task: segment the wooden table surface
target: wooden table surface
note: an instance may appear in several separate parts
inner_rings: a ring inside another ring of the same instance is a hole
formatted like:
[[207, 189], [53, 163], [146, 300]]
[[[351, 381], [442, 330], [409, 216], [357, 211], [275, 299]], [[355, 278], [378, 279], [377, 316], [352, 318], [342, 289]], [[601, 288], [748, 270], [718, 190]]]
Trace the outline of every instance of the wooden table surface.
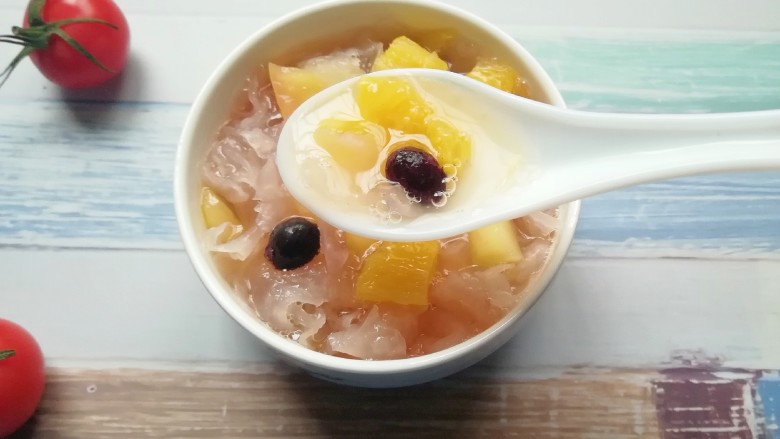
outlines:
[[[780, 439], [780, 172], [700, 176], [650, 184], [586, 199], [571, 253], [551, 287], [524, 320], [523, 331], [495, 355], [459, 375], [422, 386], [391, 390], [367, 390], [341, 387], [319, 381], [281, 363], [219, 309], [198, 281], [182, 248], [175, 225], [171, 178], [177, 139], [192, 100], [209, 73], [234, 45], [271, 19], [312, 1], [180, 0], [116, 0], [128, 15], [133, 38], [130, 64], [123, 76], [99, 90], [64, 92], [46, 82], [26, 61], [0, 91], [0, 315], [26, 326], [39, 339], [49, 364], [47, 389], [37, 416], [14, 438], [271, 437], [635, 438]], [[764, 0], [738, 3], [725, 0], [674, 0], [581, 2], [463, 0], [452, 2], [496, 22], [537, 56], [573, 108], [595, 111], [636, 112], [721, 112], [780, 108], [780, 1]], [[24, 0], [0, 0], [0, 28], [9, 29], [21, 16]], [[0, 60], [9, 61], [13, 51], [0, 46]]]

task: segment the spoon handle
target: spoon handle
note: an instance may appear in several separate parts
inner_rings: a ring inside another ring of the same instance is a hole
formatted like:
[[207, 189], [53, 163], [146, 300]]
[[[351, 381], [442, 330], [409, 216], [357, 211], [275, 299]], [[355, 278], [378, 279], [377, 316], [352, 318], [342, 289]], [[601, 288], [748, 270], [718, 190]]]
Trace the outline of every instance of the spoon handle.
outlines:
[[[618, 188], [646, 182], [696, 174], [735, 171], [780, 170], [780, 110], [734, 113], [675, 115], [662, 115], [610, 114], [574, 111], [539, 105], [530, 116], [535, 119], [533, 133], [528, 133], [526, 141], [535, 142], [540, 172], [546, 177], [561, 179], [562, 184], [573, 187], [567, 198], [571, 200]], [[516, 117], [529, 117], [527, 109]]]

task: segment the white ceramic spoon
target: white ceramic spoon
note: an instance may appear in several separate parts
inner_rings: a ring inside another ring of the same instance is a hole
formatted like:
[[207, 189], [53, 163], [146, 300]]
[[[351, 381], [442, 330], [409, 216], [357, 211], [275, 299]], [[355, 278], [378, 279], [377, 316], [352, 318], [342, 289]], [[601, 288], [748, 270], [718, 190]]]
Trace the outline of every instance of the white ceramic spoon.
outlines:
[[[357, 82], [357, 78], [343, 82], [319, 93], [304, 103], [286, 122], [278, 143], [277, 164], [282, 178], [290, 193], [302, 204], [331, 225], [359, 235], [393, 241], [419, 241], [449, 237], [492, 223], [513, 218], [619, 188], [676, 177], [728, 171], [780, 170], [780, 110], [734, 113], [675, 115], [644, 115], [593, 113], [563, 109], [505, 93], [459, 74], [429, 69], [379, 71], [371, 75], [412, 78], [435, 99], [441, 98], [478, 120], [487, 121], [496, 133], [495, 143], [528, 157], [528, 169], [521, 167], [516, 172], [529, 174], [497, 189], [488, 195], [458, 200], [457, 207], [427, 208], [421, 216], [398, 223], [384, 222], [366, 207], [362, 209], [348, 208], [314, 190], [311, 185], [323, 183], [305, 181], [296, 158], [296, 127], [304, 117], [311, 124], [312, 111], [342, 95]], [[470, 176], [466, 174], [458, 185], [468, 185]], [[473, 144], [473, 155], [480, 154], [480, 144]], [[488, 174], [477, 176], [481, 179], [492, 177]], [[451, 202], [459, 195], [457, 188]]]

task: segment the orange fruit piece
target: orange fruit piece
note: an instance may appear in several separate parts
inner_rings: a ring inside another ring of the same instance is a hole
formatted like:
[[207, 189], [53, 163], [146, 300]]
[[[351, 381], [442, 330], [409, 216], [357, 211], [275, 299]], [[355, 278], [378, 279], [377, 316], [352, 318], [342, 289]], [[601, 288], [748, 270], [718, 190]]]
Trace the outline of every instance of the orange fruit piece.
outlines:
[[286, 119], [292, 114], [294, 110], [310, 97], [327, 87], [326, 83], [318, 77], [312, 72], [295, 67], [285, 67], [270, 63], [268, 68], [271, 82], [279, 109], [282, 116]]
[[271, 83], [280, 112], [286, 120], [299, 105], [318, 92], [341, 81], [366, 73], [360, 68], [359, 61], [342, 52], [332, 54], [312, 59], [301, 67], [284, 67], [269, 62], [268, 70]]
[[344, 232], [344, 236], [345, 244], [348, 250], [353, 254], [357, 256], [362, 258], [369, 249], [370, 248], [379, 241], [375, 239], [361, 236], [346, 232]]
[[374, 252], [365, 257], [357, 278], [355, 293], [356, 299], [373, 302], [390, 302], [402, 305], [409, 305], [428, 306], [428, 292], [434, 273], [440, 246], [437, 240], [423, 242], [385, 242], [379, 245]]
[[457, 128], [445, 119], [438, 117], [432, 117], [427, 120], [425, 134], [429, 139], [433, 148], [437, 154], [437, 160], [447, 173], [449, 166], [460, 168], [468, 163], [471, 157], [472, 149], [472, 144], [470, 136]]
[[420, 134], [425, 133], [425, 120], [433, 111], [431, 105], [425, 101], [412, 83], [404, 79], [389, 77], [364, 77], [359, 80], [355, 94], [355, 99], [363, 118], [387, 128], [399, 130], [411, 134]]
[[429, 51], [406, 36], [400, 36], [393, 40], [385, 51], [377, 56], [372, 67], [372, 71], [384, 70], [398, 68], [427, 68], [443, 70], [448, 70], [448, 64], [444, 61], [434, 52]]
[[520, 80], [519, 74], [510, 66], [499, 61], [494, 58], [480, 58], [470, 72], [466, 76], [475, 79], [493, 87], [512, 94]]

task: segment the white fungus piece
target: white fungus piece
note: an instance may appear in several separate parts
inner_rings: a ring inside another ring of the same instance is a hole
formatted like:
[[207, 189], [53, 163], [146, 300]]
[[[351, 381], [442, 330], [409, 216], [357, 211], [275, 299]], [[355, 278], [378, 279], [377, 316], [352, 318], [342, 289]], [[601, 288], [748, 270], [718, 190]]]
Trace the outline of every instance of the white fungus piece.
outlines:
[[331, 333], [327, 338], [327, 346], [334, 352], [348, 355], [357, 358], [375, 360], [397, 359], [406, 357], [406, 340], [399, 330], [392, 327], [381, 318], [378, 307], [374, 306], [363, 322], [352, 324], [345, 330]]
[[382, 43], [376, 42], [368, 42], [360, 46], [338, 51], [325, 55], [315, 57], [304, 61], [298, 64], [298, 67], [303, 68], [314, 73], [326, 83], [334, 83], [339, 82], [344, 79], [345, 73], [350, 77], [358, 76], [370, 70], [370, 66], [377, 55], [381, 52], [383, 47]]
[[226, 222], [216, 227], [211, 228], [205, 231], [201, 242], [208, 251], [218, 253], [224, 253], [236, 260], [244, 261], [257, 251], [263, 236], [263, 234], [257, 227], [253, 227], [236, 237], [224, 243], [220, 243], [220, 238], [230, 225]]
[[301, 331], [300, 342], [317, 333], [324, 325], [326, 320], [325, 312], [320, 307], [328, 300], [329, 286], [320, 281], [325, 271], [324, 264], [320, 263], [309, 265], [305, 271], [300, 269], [284, 271], [273, 268], [269, 263], [263, 262], [255, 270], [250, 280], [252, 300], [255, 305], [258, 316], [271, 326], [274, 330], [286, 333]]

